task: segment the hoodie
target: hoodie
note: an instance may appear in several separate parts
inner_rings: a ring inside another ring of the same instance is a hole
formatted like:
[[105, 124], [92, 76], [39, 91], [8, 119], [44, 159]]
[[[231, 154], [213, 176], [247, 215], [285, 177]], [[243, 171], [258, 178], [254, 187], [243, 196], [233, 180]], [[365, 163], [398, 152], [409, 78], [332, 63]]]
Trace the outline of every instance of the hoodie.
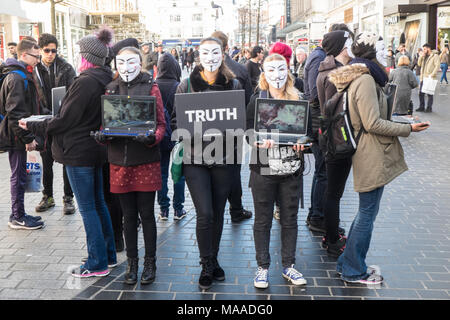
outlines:
[[181, 69], [178, 63], [173, 56], [169, 53], [165, 53], [160, 58], [157, 65], [158, 71], [157, 77], [155, 81], [158, 85], [163, 101], [164, 105], [167, 110], [169, 115], [172, 115], [174, 104], [174, 95], [177, 87], [180, 81], [181, 75]]
[[106, 85], [112, 81], [112, 74], [110, 69], [105, 67], [96, 67], [84, 71], [75, 80], [70, 87], [63, 100], [59, 115], [48, 121], [38, 122], [29, 122], [28, 127], [32, 132], [39, 133], [45, 133], [53, 136], [52, 153], [55, 161], [70, 166], [85, 166], [89, 167], [102, 165], [106, 160], [106, 147], [97, 144], [93, 137], [89, 134], [100, 129], [102, 123], [101, 106], [101, 97], [105, 92]]

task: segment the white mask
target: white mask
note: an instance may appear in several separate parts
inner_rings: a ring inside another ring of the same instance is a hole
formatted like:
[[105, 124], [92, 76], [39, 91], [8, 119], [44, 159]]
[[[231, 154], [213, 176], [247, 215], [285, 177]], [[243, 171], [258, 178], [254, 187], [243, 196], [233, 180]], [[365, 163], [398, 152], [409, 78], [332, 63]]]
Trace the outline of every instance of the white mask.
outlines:
[[348, 36], [348, 37], [344, 45], [344, 48], [346, 48], [348, 56], [352, 59], [356, 58], [355, 57], [351, 49], [353, 42], [352, 38]]
[[276, 60], [272, 60], [264, 63], [264, 71], [265, 77], [268, 83], [273, 87], [278, 89], [282, 88], [285, 84], [287, 80], [288, 74], [288, 69], [286, 61]]
[[384, 41], [382, 40], [378, 40], [375, 47], [376, 49], [376, 58], [381, 65], [385, 67], [387, 66], [387, 53], [385, 49]]
[[219, 44], [210, 44], [209, 43], [200, 45], [199, 50], [199, 56], [200, 62], [204, 69], [213, 72], [218, 69], [221, 65], [223, 59], [222, 50]]
[[130, 82], [138, 76], [141, 71], [141, 64], [140, 60], [139, 55], [135, 54], [121, 54], [116, 57], [116, 63], [117, 69], [122, 80], [126, 82]]

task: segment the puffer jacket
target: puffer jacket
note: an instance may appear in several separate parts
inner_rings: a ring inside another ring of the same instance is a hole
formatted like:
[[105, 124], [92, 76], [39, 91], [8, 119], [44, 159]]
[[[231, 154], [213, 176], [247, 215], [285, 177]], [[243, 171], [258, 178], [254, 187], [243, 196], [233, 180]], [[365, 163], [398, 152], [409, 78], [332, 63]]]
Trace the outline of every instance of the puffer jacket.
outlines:
[[386, 98], [382, 93], [382, 89], [376, 83], [365, 64], [353, 64], [336, 69], [329, 74], [329, 79], [336, 87], [338, 92], [342, 92], [348, 86], [347, 92], [350, 116], [355, 133], [363, 127], [363, 133], [360, 138], [356, 151], [352, 158], [353, 168], [354, 188], [356, 192], [369, 192], [387, 184], [408, 169], [404, 157], [404, 153], [401, 145], [398, 136], [408, 137], [411, 131], [411, 125], [396, 123], [386, 120], [388, 109]]
[[436, 78], [437, 73], [440, 69], [440, 60], [438, 52], [439, 51], [433, 50], [430, 56], [427, 59], [425, 56], [419, 57], [418, 64], [418, 65], [421, 69], [420, 77], [420, 81], [424, 81], [422, 80], [427, 77]]

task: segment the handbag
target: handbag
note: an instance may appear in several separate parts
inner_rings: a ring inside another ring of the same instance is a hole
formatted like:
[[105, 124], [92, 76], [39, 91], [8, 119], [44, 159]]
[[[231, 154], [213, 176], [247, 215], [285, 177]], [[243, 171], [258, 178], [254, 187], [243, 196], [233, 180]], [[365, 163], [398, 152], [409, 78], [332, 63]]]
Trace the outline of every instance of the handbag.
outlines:
[[171, 154], [170, 158], [171, 162], [170, 169], [173, 182], [175, 184], [178, 182], [183, 175], [183, 142], [180, 142], [176, 143], [171, 152]]
[[27, 193], [40, 192], [41, 188], [42, 166], [40, 160], [40, 156], [38, 151], [32, 151], [27, 153], [26, 174], [26, 179], [25, 192]]
[[421, 92], [422, 92], [429, 95], [434, 95], [435, 93], [435, 91], [438, 81], [430, 77], [427, 77], [423, 79], [423, 82]]

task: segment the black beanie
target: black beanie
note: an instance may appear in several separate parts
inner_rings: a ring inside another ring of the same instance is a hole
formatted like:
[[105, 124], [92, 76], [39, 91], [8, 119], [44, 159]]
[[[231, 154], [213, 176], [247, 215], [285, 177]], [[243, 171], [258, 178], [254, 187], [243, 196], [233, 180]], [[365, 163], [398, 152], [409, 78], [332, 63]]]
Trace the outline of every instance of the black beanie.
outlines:
[[128, 38], [118, 42], [112, 47], [114, 54], [114, 56], [116, 56], [120, 50], [126, 47], [134, 47], [138, 49], [139, 49], [139, 44], [137, 39], [133, 38]]
[[351, 36], [350, 35], [347, 31], [337, 30], [339, 31], [333, 31], [328, 33], [324, 35], [322, 43], [322, 47], [325, 51], [327, 55], [332, 55], [335, 57], [340, 54], [343, 49], [347, 39]]

